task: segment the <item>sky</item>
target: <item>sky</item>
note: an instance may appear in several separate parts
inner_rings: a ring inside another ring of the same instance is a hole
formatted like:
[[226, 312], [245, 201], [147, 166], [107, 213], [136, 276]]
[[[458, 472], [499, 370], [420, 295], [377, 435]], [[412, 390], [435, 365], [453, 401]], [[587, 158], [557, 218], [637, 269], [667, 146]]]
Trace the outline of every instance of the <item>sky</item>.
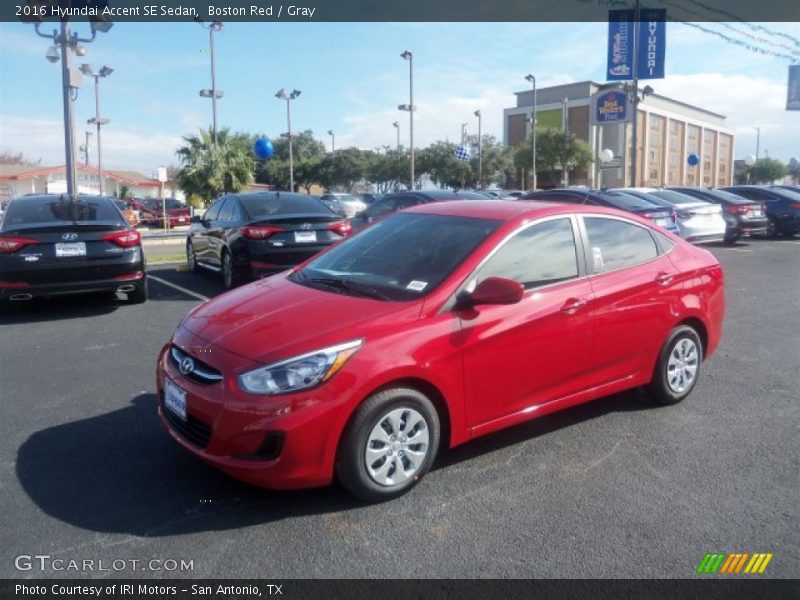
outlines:
[[[602, 81], [605, 74], [607, 23], [226, 23], [216, 38], [217, 85], [225, 94], [218, 104], [219, 126], [274, 137], [286, 130], [286, 105], [273, 96], [280, 87], [303, 92], [292, 104], [292, 130], [309, 129], [329, 147], [328, 129], [335, 131], [337, 148], [355, 146], [366, 149], [396, 144], [395, 120], [401, 122], [401, 143], [408, 144], [408, 113], [397, 111], [397, 104], [408, 103], [408, 63], [399, 56], [406, 48], [414, 53], [415, 119], [415, 146], [420, 147], [441, 139], [459, 140], [462, 123], [467, 122], [467, 133], [477, 133], [476, 109], [483, 111], [483, 133], [502, 139], [502, 110], [515, 105], [514, 92], [530, 89], [523, 76], [534, 73], [539, 87], [585, 80]], [[119, 23], [87, 47], [87, 54], [76, 61], [113, 67], [113, 75], [101, 81], [101, 116], [112, 120], [103, 130], [103, 155], [106, 168], [137, 170], [150, 176], [159, 165], [177, 164], [175, 153], [183, 137], [211, 124], [211, 101], [199, 97], [198, 90], [210, 87], [208, 33], [195, 23]], [[788, 60], [753, 52], [681, 23], [667, 24], [666, 79], [649, 81], [656, 93], [727, 115], [727, 126], [736, 133], [735, 158], [755, 154], [756, 126], [761, 128], [761, 152], [784, 161], [800, 156], [800, 111], [785, 111]], [[0, 150], [20, 152], [47, 165], [63, 164], [63, 121], [59, 65], [44, 60], [49, 41], [36, 36], [31, 25], [4, 22], [0, 26]], [[83, 143], [86, 120], [95, 115], [93, 82], [85, 80], [76, 103], [77, 140]], [[800, 38], [800, 23], [762, 24], [769, 29]], [[703, 24], [728, 35], [733, 32], [723, 24]], [[786, 37], [768, 37], [761, 38], [792, 45]], [[92, 142], [92, 162], [97, 160]]]

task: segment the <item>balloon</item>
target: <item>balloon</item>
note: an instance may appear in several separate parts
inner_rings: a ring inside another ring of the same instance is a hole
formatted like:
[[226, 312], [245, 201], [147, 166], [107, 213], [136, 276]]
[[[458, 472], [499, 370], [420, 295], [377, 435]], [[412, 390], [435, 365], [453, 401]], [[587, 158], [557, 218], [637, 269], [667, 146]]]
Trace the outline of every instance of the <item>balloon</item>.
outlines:
[[455, 156], [457, 160], [462, 161], [469, 161], [471, 154], [471, 149], [469, 145], [465, 144], [461, 144], [455, 147]]
[[690, 166], [695, 166], [699, 164], [700, 160], [700, 159], [696, 154], [692, 153], [687, 157], [687, 161]]
[[261, 159], [268, 159], [272, 157], [274, 153], [274, 148], [272, 143], [269, 139], [265, 138], [258, 138], [254, 144], [253, 151], [256, 156]]

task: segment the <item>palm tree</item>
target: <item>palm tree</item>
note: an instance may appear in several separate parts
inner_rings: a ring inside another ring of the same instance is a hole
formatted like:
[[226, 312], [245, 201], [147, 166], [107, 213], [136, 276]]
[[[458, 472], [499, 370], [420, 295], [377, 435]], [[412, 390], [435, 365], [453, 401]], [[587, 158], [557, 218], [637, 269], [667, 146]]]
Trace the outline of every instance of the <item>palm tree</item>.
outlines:
[[217, 143], [215, 144], [211, 130], [200, 130], [199, 135], [188, 135], [183, 138], [186, 144], [176, 151], [182, 166], [177, 175], [179, 185], [187, 196], [197, 194], [209, 202], [223, 193], [243, 191], [253, 180], [254, 162], [250, 154], [249, 137], [242, 134], [231, 134], [229, 128], [217, 131]]

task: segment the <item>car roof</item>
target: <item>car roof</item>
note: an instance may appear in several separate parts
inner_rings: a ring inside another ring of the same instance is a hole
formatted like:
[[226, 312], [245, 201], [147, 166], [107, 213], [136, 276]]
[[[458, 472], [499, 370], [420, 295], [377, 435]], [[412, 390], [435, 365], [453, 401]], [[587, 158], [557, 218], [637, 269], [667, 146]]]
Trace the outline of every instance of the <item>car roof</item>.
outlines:
[[635, 215], [620, 210], [591, 205], [581, 205], [550, 202], [528, 202], [499, 200], [492, 202], [458, 201], [429, 203], [420, 205], [404, 210], [403, 212], [419, 213], [446, 216], [456, 216], [472, 218], [479, 218], [503, 221], [523, 220], [561, 214], [584, 213], [604, 214], [629, 218]]

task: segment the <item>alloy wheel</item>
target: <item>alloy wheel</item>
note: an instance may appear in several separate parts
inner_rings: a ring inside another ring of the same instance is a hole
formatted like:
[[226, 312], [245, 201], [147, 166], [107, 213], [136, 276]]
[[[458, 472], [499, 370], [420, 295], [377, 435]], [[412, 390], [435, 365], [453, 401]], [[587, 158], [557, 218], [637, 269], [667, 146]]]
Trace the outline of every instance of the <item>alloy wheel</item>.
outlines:
[[683, 336], [675, 345], [670, 353], [666, 368], [667, 370], [666, 377], [669, 388], [676, 394], [682, 394], [687, 390], [691, 388], [694, 383], [698, 368], [699, 362], [699, 354], [697, 346], [693, 340]]

